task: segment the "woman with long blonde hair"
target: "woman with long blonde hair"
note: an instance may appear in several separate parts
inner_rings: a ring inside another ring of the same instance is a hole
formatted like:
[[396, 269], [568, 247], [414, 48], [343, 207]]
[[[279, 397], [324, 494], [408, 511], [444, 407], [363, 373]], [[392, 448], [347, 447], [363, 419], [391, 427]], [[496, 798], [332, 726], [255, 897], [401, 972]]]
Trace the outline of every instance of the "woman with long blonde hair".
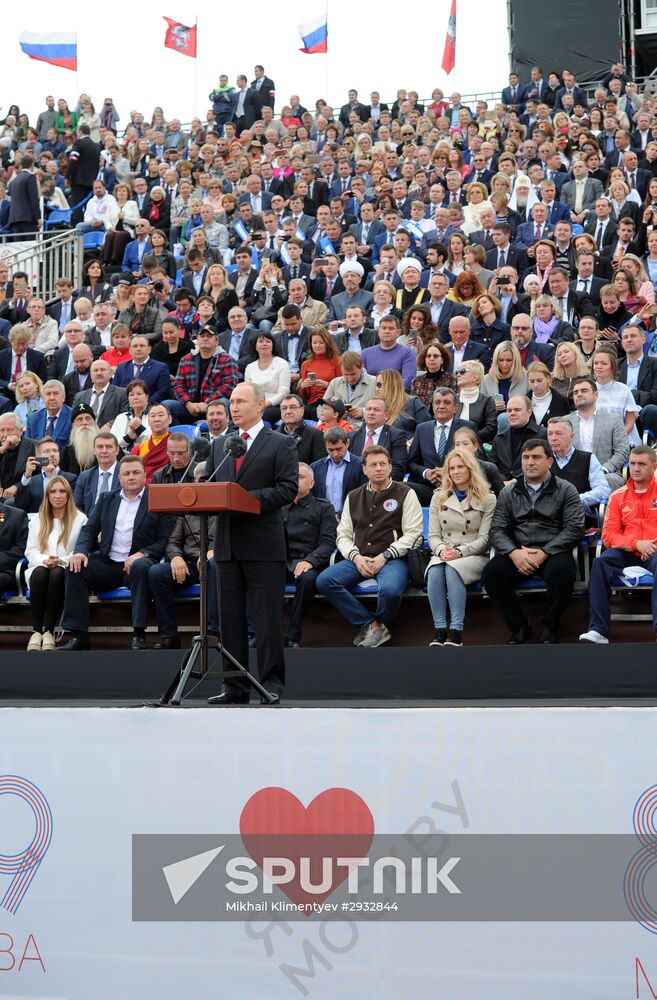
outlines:
[[385, 399], [388, 406], [389, 415], [387, 423], [401, 430], [410, 437], [414, 435], [417, 424], [431, 420], [431, 415], [420, 399], [405, 392], [402, 376], [398, 371], [393, 369], [384, 369], [377, 373], [375, 384], [375, 396]]
[[38, 512], [30, 521], [26, 551], [28, 562], [26, 578], [30, 591], [33, 631], [27, 646], [28, 651], [51, 651], [55, 649], [53, 633], [62, 612], [64, 601], [65, 570], [68, 565], [70, 555], [74, 552], [80, 530], [86, 522], [86, 516], [76, 508], [69, 482], [61, 476], [56, 475], [48, 480], [44, 492], [44, 497]]
[[[466, 588], [468, 584], [478, 581], [488, 560], [490, 526], [496, 503], [496, 499], [482, 473], [476, 457], [465, 448], [454, 448], [445, 458], [441, 486], [433, 495], [429, 511], [429, 546], [433, 555], [427, 571], [427, 590], [434, 623], [435, 633], [430, 646], [461, 646], [466, 602]], [[450, 617], [449, 628], [447, 620], [448, 608]]]

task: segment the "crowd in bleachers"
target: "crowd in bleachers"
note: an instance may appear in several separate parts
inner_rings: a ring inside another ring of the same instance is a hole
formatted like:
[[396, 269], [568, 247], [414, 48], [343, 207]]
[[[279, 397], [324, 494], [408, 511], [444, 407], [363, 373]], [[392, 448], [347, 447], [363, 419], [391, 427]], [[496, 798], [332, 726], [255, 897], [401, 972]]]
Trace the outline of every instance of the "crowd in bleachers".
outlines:
[[[437, 644], [461, 645], [468, 589], [485, 587], [509, 627], [512, 643], [526, 642], [532, 632], [515, 594], [520, 583], [540, 578], [547, 595], [540, 640], [553, 643], [576, 578], [573, 548], [597, 530], [608, 549], [592, 563], [591, 625], [583, 640], [608, 641], [610, 586], [639, 567], [649, 581], [657, 555], [657, 494], [653, 440], [657, 433], [657, 100], [614, 65], [600, 85], [587, 94], [568, 71], [546, 74], [535, 66], [527, 82], [512, 73], [499, 101], [468, 106], [436, 89], [427, 103], [403, 89], [389, 106], [374, 92], [364, 104], [354, 90], [336, 110], [320, 100], [307, 110], [295, 94], [275, 115], [275, 87], [259, 66], [252, 83], [220, 79], [206, 116], [185, 127], [156, 107], [150, 120], [134, 110], [125, 123], [109, 97], [98, 112], [85, 94], [74, 109], [51, 98], [33, 126], [14, 104], [0, 124], [0, 227], [7, 242], [37, 230], [76, 229], [85, 243], [82, 285], [60, 274], [53, 302], [34, 297], [28, 274], [0, 262], [0, 593], [29, 587], [34, 629], [27, 648], [49, 650], [60, 624], [87, 643], [88, 595], [130, 585], [134, 649], [144, 648], [149, 608], [155, 598], [160, 647], [180, 645], [173, 597], [197, 582], [198, 525], [146, 512], [149, 483], [176, 482], [208, 474], [191, 443], [231, 433], [230, 395], [242, 382], [253, 387], [265, 421], [298, 444], [299, 493], [286, 516], [290, 546], [289, 584], [296, 592], [286, 640], [301, 644], [301, 624], [318, 590], [358, 629], [355, 645], [381, 646], [409, 581], [427, 590]], [[142, 507], [116, 547], [107, 537], [112, 495]], [[373, 612], [357, 595], [374, 587], [379, 596]], [[373, 540], [361, 519], [383, 518]], [[609, 503], [609, 523], [599, 524], [599, 507]]]

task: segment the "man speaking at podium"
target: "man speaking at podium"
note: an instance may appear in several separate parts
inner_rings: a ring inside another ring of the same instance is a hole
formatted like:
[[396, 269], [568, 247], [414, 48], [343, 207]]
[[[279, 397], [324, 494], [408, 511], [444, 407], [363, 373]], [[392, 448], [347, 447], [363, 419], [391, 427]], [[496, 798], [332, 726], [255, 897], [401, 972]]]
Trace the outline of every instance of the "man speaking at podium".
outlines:
[[[246, 447], [246, 453], [240, 458], [227, 457], [220, 470], [219, 465], [225, 457], [226, 436], [214, 441], [208, 467], [217, 482], [236, 482], [261, 503], [260, 515], [233, 513], [218, 515], [213, 556], [218, 564], [222, 644], [241, 664], [248, 668], [247, 597], [249, 612], [256, 624], [257, 659], [261, 685], [279, 701], [284, 685], [285, 673], [282, 625], [287, 551], [282, 508], [294, 501], [298, 486], [298, 458], [293, 439], [274, 432], [263, 424], [264, 394], [260, 388], [250, 383], [242, 383], [233, 390], [230, 398], [231, 418]], [[238, 677], [227, 679], [222, 693], [208, 699], [211, 705], [246, 704], [249, 700], [249, 683]]]

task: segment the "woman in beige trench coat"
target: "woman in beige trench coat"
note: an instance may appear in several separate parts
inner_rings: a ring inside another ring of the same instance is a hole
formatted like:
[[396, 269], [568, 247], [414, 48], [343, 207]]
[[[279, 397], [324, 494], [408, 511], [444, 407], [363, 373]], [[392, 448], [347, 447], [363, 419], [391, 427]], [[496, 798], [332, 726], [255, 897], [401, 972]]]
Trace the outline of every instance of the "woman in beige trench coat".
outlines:
[[[435, 635], [430, 645], [461, 646], [466, 600], [466, 585], [478, 581], [488, 560], [489, 544], [489, 532], [496, 500], [481, 472], [478, 462], [470, 452], [457, 448], [448, 453], [443, 471], [442, 485], [432, 498], [429, 515], [429, 545], [433, 555], [427, 570], [428, 595], [435, 627]], [[448, 628], [448, 605], [450, 620]]]

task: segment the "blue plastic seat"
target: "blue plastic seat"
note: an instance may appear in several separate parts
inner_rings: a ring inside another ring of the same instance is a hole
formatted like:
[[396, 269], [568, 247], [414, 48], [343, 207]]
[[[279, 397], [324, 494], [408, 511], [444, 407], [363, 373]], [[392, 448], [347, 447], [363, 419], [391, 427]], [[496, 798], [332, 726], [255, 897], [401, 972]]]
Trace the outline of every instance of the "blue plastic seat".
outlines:
[[88, 232], [83, 235], [83, 247], [84, 251], [91, 250], [101, 249], [103, 245], [105, 237], [104, 229], [102, 232]]
[[195, 425], [176, 425], [169, 428], [171, 433], [177, 432], [185, 434], [190, 440], [200, 435]]
[[131, 600], [131, 592], [129, 588], [125, 587], [119, 587], [111, 590], [100, 592], [97, 594], [98, 600]]

